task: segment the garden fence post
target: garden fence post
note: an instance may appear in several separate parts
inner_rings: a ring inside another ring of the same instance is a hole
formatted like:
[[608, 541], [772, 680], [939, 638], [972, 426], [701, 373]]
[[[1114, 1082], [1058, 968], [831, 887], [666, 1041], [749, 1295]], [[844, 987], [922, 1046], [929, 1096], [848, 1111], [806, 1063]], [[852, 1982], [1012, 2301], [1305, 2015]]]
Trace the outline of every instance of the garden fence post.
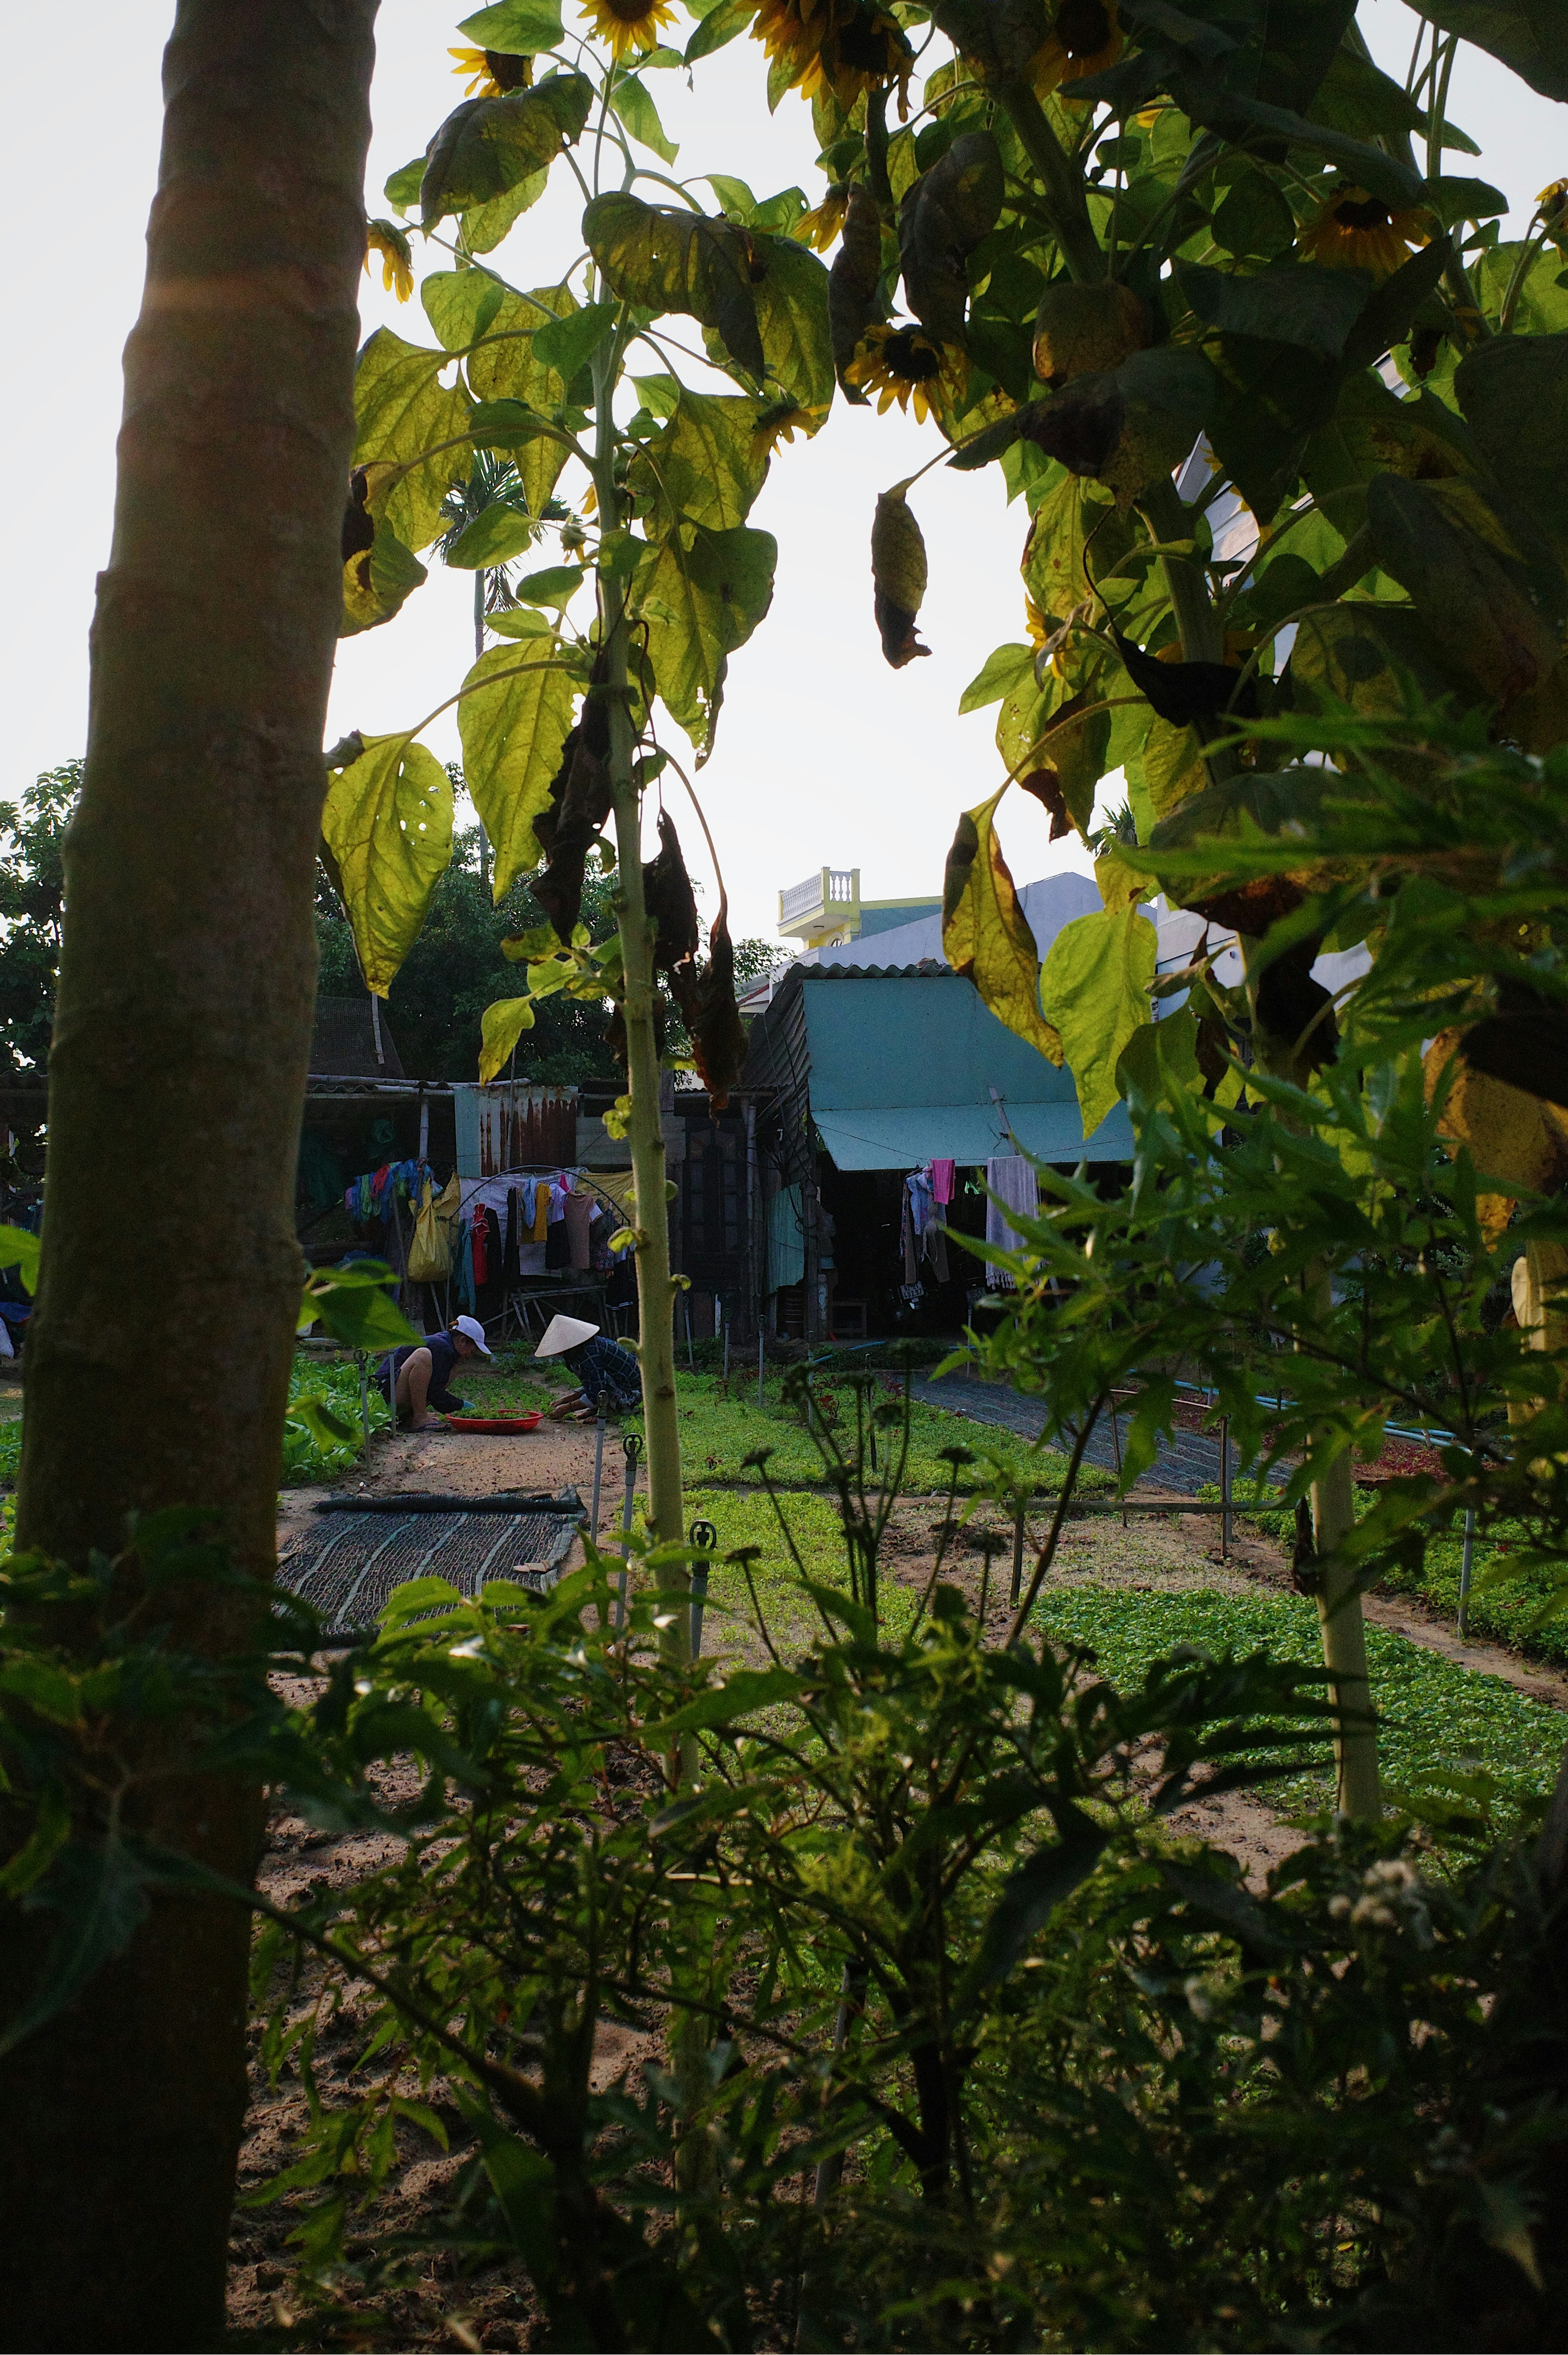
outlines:
[[1475, 1526], [1475, 1513], [1472, 1508], [1466, 1515], [1461, 1564], [1457, 1630], [1461, 1636], [1467, 1633], [1467, 1607], [1472, 1574]]
[[641, 1434], [630, 1431], [623, 1439], [625, 1481], [621, 1526], [622, 1546], [621, 1566], [618, 1574], [618, 1592], [615, 1623], [617, 1634], [624, 1631], [627, 1614], [629, 1564], [629, 1543], [633, 1514], [637, 1460], [644, 1445]]
[[597, 1544], [599, 1524], [599, 1508], [605, 1428], [609, 1403], [609, 1391], [602, 1388], [599, 1394], [596, 1425], [596, 1441], [591, 1516], [591, 1535]]
[[1229, 1431], [1229, 1418], [1225, 1415], [1222, 1418], [1221, 1432], [1222, 1546], [1222, 1560], [1228, 1560], [1231, 1533], [1231, 1516], [1230, 1512], [1231, 1485]]

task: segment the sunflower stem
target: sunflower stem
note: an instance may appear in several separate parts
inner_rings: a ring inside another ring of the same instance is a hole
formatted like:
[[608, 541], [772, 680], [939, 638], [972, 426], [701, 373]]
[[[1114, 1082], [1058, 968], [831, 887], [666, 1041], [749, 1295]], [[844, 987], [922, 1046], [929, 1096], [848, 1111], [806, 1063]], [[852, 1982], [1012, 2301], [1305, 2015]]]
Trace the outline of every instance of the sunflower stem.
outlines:
[[1070, 276], [1078, 282], [1095, 283], [1107, 276], [1106, 261], [1088, 214], [1083, 180], [1064, 149], [1029, 82], [1016, 79], [1001, 82], [997, 92], [1030, 159], [1043, 182], [1045, 205], [1054, 235]]
[[[656, 1544], [679, 1544], [683, 1535], [682, 1469], [674, 1374], [673, 1305], [665, 1166], [659, 1103], [659, 1066], [655, 1033], [652, 929], [644, 900], [639, 794], [633, 773], [634, 736], [629, 705], [629, 641], [623, 579], [600, 573], [599, 581], [609, 738], [608, 764], [617, 845], [617, 914], [622, 961], [630, 1119], [628, 1128], [635, 1187], [641, 1370], [650, 1487], [648, 1521]], [[620, 495], [615, 478], [616, 432], [612, 405], [620, 352], [620, 336], [607, 337], [593, 359], [596, 436], [593, 476], [604, 530], [612, 533], [620, 519]], [[679, 1663], [689, 1657], [689, 1613], [676, 1608], [659, 1638], [664, 1656]]]

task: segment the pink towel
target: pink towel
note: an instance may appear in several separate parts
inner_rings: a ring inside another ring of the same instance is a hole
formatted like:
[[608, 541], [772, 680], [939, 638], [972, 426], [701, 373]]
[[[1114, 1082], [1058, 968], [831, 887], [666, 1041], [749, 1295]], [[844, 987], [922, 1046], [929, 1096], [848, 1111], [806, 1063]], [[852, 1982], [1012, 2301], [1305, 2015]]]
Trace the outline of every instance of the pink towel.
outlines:
[[953, 1199], [956, 1187], [956, 1165], [952, 1159], [938, 1159], [930, 1164], [933, 1198], [938, 1205], [946, 1206]]

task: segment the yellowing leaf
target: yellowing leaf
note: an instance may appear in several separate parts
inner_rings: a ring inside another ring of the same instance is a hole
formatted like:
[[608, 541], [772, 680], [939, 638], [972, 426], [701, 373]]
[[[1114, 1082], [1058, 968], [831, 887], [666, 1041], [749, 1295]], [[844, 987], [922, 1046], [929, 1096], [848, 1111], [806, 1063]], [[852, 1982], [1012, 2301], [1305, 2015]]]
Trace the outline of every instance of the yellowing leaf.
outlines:
[[[1502, 1182], [1498, 1190], [1478, 1193], [1477, 1209], [1483, 1231], [1494, 1241], [1508, 1227], [1516, 1194], [1503, 1188], [1510, 1182], [1520, 1191], [1550, 1191], [1559, 1183], [1568, 1156], [1554, 1127], [1549, 1124], [1542, 1101], [1460, 1060], [1457, 1062], [1439, 1123], [1439, 1134], [1456, 1145], [1467, 1146], [1479, 1179]], [[1428, 1098], [1433, 1097], [1459, 1046], [1459, 1033], [1449, 1030], [1438, 1034], [1425, 1052], [1424, 1066]]]
[[1154, 979], [1157, 950], [1155, 926], [1129, 905], [1117, 913], [1090, 913], [1067, 923], [1053, 941], [1043, 972], [1041, 992], [1046, 1012], [1056, 1028], [1075, 1084], [1086, 1139], [1098, 1127], [1118, 1100], [1117, 1066], [1125, 1047], [1149, 1018], [1149, 988]]
[[372, 546], [351, 556], [344, 566], [344, 612], [338, 635], [349, 636], [395, 618], [408, 595], [428, 578], [427, 570], [385, 523], [376, 527]]
[[885, 660], [896, 669], [932, 651], [919, 641], [914, 625], [927, 585], [927, 559], [923, 535], [905, 496], [909, 485], [906, 480], [877, 496], [871, 539], [874, 616]]
[[990, 1012], [1057, 1066], [1063, 1061], [1063, 1039], [1040, 1010], [1039, 987], [1040, 964], [1035, 939], [1021, 907], [995, 832], [995, 814], [1001, 793], [962, 816], [948, 858], [944, 883], [943, 954], [955, 971], [970, 978]]
[[546, 807], [572, 721], [573, 683], [567, 670], [549, 662], [543, 641], [536, 656], [524, 646], [504, 645], [488, 650], [469, 671], [458, 711], [465, 781], [495, 852], [494, 892], [498, 903], [517, 874], [534, 868], [543, 853], [534, 835], [534, 818]]
[[1139, 870], [1129, 863], [1121, 846], [1114, 843], [1095, 860], [1095, 879], [1107, 911], [1114, 914], [1152, 894], [1157, 887], [1152, 877]]
[[[570, 316], [580, 307], [567, 287], [555, 286], [533, 290], [528, 296], [506, 292], [475, 347], [469, 351], [464, 361], [468, 381], [476, 397], [486, 402], [515, 399], [528, 410], [546, 415], [558, 410], [565, 400], [566, 383], [560, 373], [539, 357], [533, 349], [533, 336], [554, 317]], [[532, 514], [538, 515], [555, 487], [568, 453], [560, 442], [542, 436], [528, 442], [514, 454]]]
[[450, 859], [453, 792], [445, 770], [430, 752], [406, 735], [363, 739], [363, 750], [351, 765], [331, 776], [322, 822], [323, 834], [339, 870], [342, 891], [367, 987], [384, 996], [422, 925], [432, 889]]
[[437, 378], [450, 363], [448, 353], [411, 345], [385, 327], [370, 337], [360, 357], [354, 383], [356, 428], [354, 459], [370, 474], [369, 509], [378, 523], [384, 519], [407, 549], [416, 551], [429, 544], [443, 528], [440, 504], [454, 483], [468, 477], [471, 461], [467, 432], [471, 405], [461, 385], [443, 390]]
[[492, 1003], [482, 1015], [482, 1050], [479, 1065], [479, 1082], [485, 1084], [495, 1079], [511, 1054], [524, 1030], [534, 1027], [534, 1010], [527, 996]]
[[771, 603], [777, 543], [770, 535], [745, 527], [723, 532], [695, 531], [688, 548], [676, 532], [643, 559], [635, 582], [634, 604], [649, 627], [649, 650], [660, 695], [672, 714], [705, 757], [712, 743], [729, 654], [745, 643]]
[[671, 422], [632, 461], [629, 479], [634, 495], [650, 514], [650, 537], [661, 537], [683, 516], [715, 531], [743, 526], [767, 474], [767, 453], [757, 451], [758, 403], [738, 396], [708, 396], [683, 389]]
[[754, 247], [750, 233], [723, 218], [659, 209], [625, 192], [593, 198], [583, 214], [583, 235], [609, 288], [624, 300], [653, 309], [683, 313], [718, 332], [732, 360], [759, 382], [768, 373], [750, 275]]

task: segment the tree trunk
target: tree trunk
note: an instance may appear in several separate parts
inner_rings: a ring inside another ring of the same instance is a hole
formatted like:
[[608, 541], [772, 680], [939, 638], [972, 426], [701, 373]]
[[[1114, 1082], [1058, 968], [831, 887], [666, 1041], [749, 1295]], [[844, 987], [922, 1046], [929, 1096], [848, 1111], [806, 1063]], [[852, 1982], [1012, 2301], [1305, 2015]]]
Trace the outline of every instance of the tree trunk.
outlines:
[[[180, 1503], [215, 1508], [236, 1564], [271, 1575], [282, 1419], [302, 1271], [291, 1206], [313, 996], [313, 873], [325, 780], [321, 748], [341, 603], [340, 534], [353, 431], [352, 392], [375, 0], [181, 0], [164, 63], [165, 125], [143, 310], [128, 344], [112, 552], [98, 586], [85, 787], [66, 850], [66, 916], [53, 1050], [45, 1242], [30, 1364], [16, 1541], [71, 1561], [123, 1544], [127, 1514]], [[247, 1919], [237, 1906], [167, 1899], [79, 2002], [0, 2064], [1, 2341], [8, 2348], [178, 2349], [216, 2346], [223, 2330], [227, 2231], [245, 2094]], [[259, 1794], [178, 1783], [141, 1820], [226, 1872], [249, 1877], [259, 1842]], [[39, 1945], [13, 1931], [0, 1957], [0, 2000], [10, 2012], [36, 1972]], [[233, 1618], [192, 1609], [182, 1636], [210, 1652], [230, 1641]]]

